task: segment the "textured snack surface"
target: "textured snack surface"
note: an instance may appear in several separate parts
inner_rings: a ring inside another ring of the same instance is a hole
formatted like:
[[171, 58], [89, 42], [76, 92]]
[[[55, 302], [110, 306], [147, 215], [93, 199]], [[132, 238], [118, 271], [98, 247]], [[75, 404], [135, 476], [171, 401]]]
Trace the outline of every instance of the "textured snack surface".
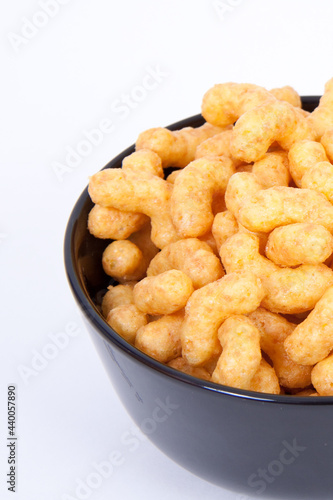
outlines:
[[238, 315], [228, 317], [218, 331], [218, 337], [221, 343], [223, 350], [216, 367], [212, 375], [212, 381], [226, 385], [243, 389], [250, 389], [251, 382], [257, 371], [260, 365], [261, 360], [260, 339], [260, 335], [258, 330], [255, 326], [247, 317]]
[[333, 324], [332, 320], [333, 308], [333, 287], [331, 286], [316, 304], [313, 310], [305, 320], [295, 328], [294, 332], [284, 341], [285, 348], [289, 356], [297, 363], [307, 365], [313, 365], [326, 358], [333, 348]]
[[214, 217], [212, 210], [213, 198], [214, 194], [224, 194], [226, 188], [230, 177], [234, 172], [232, 161], [228, 158], [223, 158], [209, 159], [201, 158], [192, 162], [186, 167], [182, 171], [176, 178], [171, 198], [171, 208], [172, 220], [180, 237], [184, 238], [189, 237], [198, 237], [203, 235], [211, 229]]
[[269, 232], [280, 226], [300, 222], [306, 222], [324, 225], [331, 233], [333, 230], [333, 206], [324, 195], [310, 189], [299, 189], [291, 187], [282, 187], [278, 186], [264, 190], [260, 190], [244, 203], [239, 212], [239, 222], [244, 226], [251, 231], [256, 231]]
[[186, 304], [193, 291], [193, 287], [191, 279], [184, 272], [177, 270], [169, 270], [155, 276], [147, 277], [136, 284], [133, 290], [134, 302], [140, 311], [153, 315], [171, 314], [183, 308]]
[[242, 272], [229, 274], [219, 280], [209, 284], [194, 292], [188, 302], [185, 309], [185, 317], [181, 333], [183, 355], [188, 362], [194, 366], [202, 364], [212, 356], [217, 347], [217, 330], [224, 320], [229, 316], [235, 314], [246, 314], [255, 310], [260, 304], [265, 294], [263, 287], [259, 279], [251, 272], [246, 271]]

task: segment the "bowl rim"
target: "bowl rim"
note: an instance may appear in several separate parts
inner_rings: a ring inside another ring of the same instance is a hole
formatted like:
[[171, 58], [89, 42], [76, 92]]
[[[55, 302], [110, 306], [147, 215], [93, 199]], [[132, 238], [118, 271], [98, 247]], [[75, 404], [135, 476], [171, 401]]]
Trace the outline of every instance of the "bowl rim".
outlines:
[[[109, 326], [89, 296], [85, 292], [81, 284], [75, 261], [74, 244], [74, 234], [81, 211], [89, 198], [88, 185], [81, 194], [74, 206], [67, 223], [64, 240], [64, 262], [67, 278], [74, 297], [83, 313], [89, 321], [105, 339], [115, 345], [128, 355], [152, 369], [176, 381], [190, 385], [203, 390], [207, 390], [227, 396], [250, 400], [287, 405], [328, 405], [333, 403], [333, 396], [321, 396], [317, 397], [282, 395], [263, 393], [235, 388], [200, 379], [182, 372], [166, 365], [148, 356], [126, 341]], [[166, 127], [170, 130], [176, 130], [187, 126], [196, 127], [202, 125], [205, 121], [201, 115], [197, 114], [176, 122]], [[106, 164], [102, 169], [113, 168], [121, 163], [122, 159], [135, 151], [135, 145], [131, 145]], [[302, 103], [304, 108], [318, 103], [320, 96], [302, 96]]]

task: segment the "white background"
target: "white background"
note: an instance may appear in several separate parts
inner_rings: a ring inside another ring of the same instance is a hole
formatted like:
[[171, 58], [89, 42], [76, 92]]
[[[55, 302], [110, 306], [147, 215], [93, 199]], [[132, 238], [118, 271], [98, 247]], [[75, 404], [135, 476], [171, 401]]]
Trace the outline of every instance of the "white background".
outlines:
[[[64, 500], [81, 498], [75, 492], [77, 485], [95, 471], [93, 463], [107, 460], [111, 452], [116, 451], [122, 455], [121, 465], [115, 467], [112, 475], [85, 496], [92, 500], [117, 498], [242, 500], [245, 496], [225, 491], [188, 473], [169, 460], [148, 441], [135, 438], [136, 446], [129, 447], [122, 442], [123, 433], [134, 434], [135, 427], [116, 396], [83, 325], [64, 273], [62, 251], [64, 230], [72, 207], [91, 175], [135, 140], [140, 131], [155, 126], [163, 126], [199, 112], [203, 93], [214, 84], [229, 81], [257, 83], [269, 88], [290, 84], [303, 94], [322, 94], [324, 84], [333, 74], [332, 2], [328, 0], [221, 0], [219, 10], [213, 0], [80, 0], [62, 1], [52, 18], [41, 14], [42, 0], [18, 0], [9, 3], [1, 0], [0, 27], [1, 86], [0, 101], [0, 261], [1, 265], [0, 428], [0, 498], [6, 500]], [[7, 491], [6, 475], [8, 471], [6, 441], [6, 390], [9, 383], [17, 384], [18, 481], [16, 494]], [[79, 330], [75, 337], [67, 337], [68, 345], [42, 364], [35, 370], [33, 360], [47, 350], [51, 334], [63, 332], [74, 322]], [[112, 130], [100, 136], [99, 142], [82, 153], [80, 142], [105, 119]], [[81, 151], [74, 166], [59, 174], [59, 164], [65, 165], [68, 148]], [[146, 76], [153, 71], [159, 75], [154, 81]], [[149, 82], [150, 89], [142, 91], [143, 82]], [[39, 28], [31, 27], [32, 20]]]

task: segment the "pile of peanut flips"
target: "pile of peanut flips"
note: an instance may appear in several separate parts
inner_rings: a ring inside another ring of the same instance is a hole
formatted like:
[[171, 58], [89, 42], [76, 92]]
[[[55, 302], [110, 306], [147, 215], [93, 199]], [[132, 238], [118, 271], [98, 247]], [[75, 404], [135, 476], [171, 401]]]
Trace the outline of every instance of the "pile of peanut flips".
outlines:
[[[109, 286], [100, 308], [108, 324], [128, 342], [160, 362], [199, 378], [232, 387], [265, 393], [304, 396], [333, 396], [333, 79], [328, 81], [318, 107], [311, 113], [302, 109], [300, 96], [289, 86], [268, 90], [253, 84], [228, 83], [215, 85], [203, 97], [202, 114], [206, 122], [198, 128], [187, 127], [176, 131], [160, 128], [149, 129], [139, 135], [134, 153], [123, 159], [122, 168], [104, 169], [91, 177], [88, 190], [94, 206], [89, 215], [88, 228], [95, 237], [107, 240], [102, 262], [105, 273], [119, 284]], [[173, 166], [172, 173], [166, 176], [165, 170]]]

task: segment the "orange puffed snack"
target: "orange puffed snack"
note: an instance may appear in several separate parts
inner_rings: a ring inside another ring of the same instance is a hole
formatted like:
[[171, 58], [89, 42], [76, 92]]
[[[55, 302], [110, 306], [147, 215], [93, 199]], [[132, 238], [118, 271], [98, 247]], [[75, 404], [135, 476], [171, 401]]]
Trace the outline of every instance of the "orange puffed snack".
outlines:
[[147, 276], [155, 276], [171, 269], [176, 269], [182, 271], [189, 276], [195, 289], [206, 285], [219, 279], [225, 274], [220, 260], [213, 252], [210, 246], [206, 243], [196, 238], [189, 238], [180, 240], [165, 247], [152, 259], [147, 271]]
[[218, 329], [224, 320], [230, 316], [236, 314], [246, 314], [255, 310], [260, 304], [264, 297], [265, 292], [261, 282], [254, 274], [248, 271], [236, 273], [232, 273], [195, 291], [190, 298], [185, 309], [185, 317], [181, 332], [182, 348], [183, 355], [188, 362], [194, 366], [198, 366], [208, 361], [217, 348], [218, 339], [217, 334]]
[[205, 123], [196, 128], [188, 127], [173, 131], [160, 127], [141, 132], [136, 143], [136, 151], [123, 159], [121, 168], [107, 168], [91, 176], [88, 191], [94, 204], [88, 218], [88, 229], [92, 235], [105, 241], [102, 266], [110, 281], [102, 299], [98, 304], [104, 318], [114, 331], [146, 355], [179, 371], [207, 382], [263, 393], [303, 397], [333, 396], [333, 99], [333, 78], [327, 83], [318, 107], [311, 113], [302, 109], [300, 96], [290, 85], [269, 90], [254, 84], [229, 82], [215, 85], [204, 94], [201, 109]]
[[285, 349], [284, 344], [285, 339], [294, 331], [296, 325], [290, 322], [282, 316], [271, 312], [261, 307], [248, 316], [249, 318], [258, 329], [260, 334], [260, 344], [262, 349], [270, 358], [280, 383], [283, 387], [291, 389], [307, 387], [311, 384], [311, 367], [301, 365], [293, 361], [288, 355]]
[[275, 151], [266, 153], [262, 158], [254, 163], [252, 169], [252, 173], [257, 177], [263, 188], [267, 188], [275, 186], [288, 186], [291, 179], [289, 169], [289, 165], [287, 153], [281, 150], [282, 151]]
[[302, 223], [296, 223], [276, 228], [270, 234], [267, 241], [266, 250], [266, 256], [277, 265], [285, 267], [293, 267], [305, 264], [316, 264], [325, 262], [333, 252], [333, 236], [325, 227], [318, 224]]
[[333, 78], [325, 83], [325, 88], [324, 93], [320, 100], [319, 105], [311, 114], [308, 119], [316, 133], [316, 137], [320, 139], [324, 134], [327, 130], [333, 127]]
[[105, 239], [122, 240], [127, 238], [134, 232], [140, 229], [149, 221], [148, 217], [141, 213], [126, 212], [109, 207], [104, 207], [97, 204], [96, 203], [90, 212], [88, 220], [88, 228], [91, 234], [98, 238]]
[[111, 309], [113, 309], [118, 306], [128, 304], [134, 304], [133, 289], [136, 282], [133, 282], [122, 285], [114, 286], [108, 286], [108, 290], [105, 294], [102, 301], [101, 308], [103, 316], [106, 318]]
[[137, 308], [134, 303], [134, 298], [133, 291], [135, 284], [135, 282], [124, 285], [110, 286], [102, 301], [102, 312], [108, 324], [113, 328], [126, 340], [131, 343], [133, 343], [135, 339], [137, 331], [140, 327], [147, 324], [148, 320], [148, 316]]
[[211, 378], [210, 374], [209, 373], [205, 368], [201, 367], [194, 367], [190, 365], [181, 357], [177, 357], [169, 362], [168, 365], [169, 366], [178, 370], [184, 373], [206, 380], [210, 380]]
[[274, 368], [262, 357], [259, 367], [256, 372], [252, 379], [250, 384], [249, 389], [253, 391], [274, 394], [280, 394], [281, 390], [278, 378]]
[[324, 161], [316, 164], [308, 171], [304, 175], [302, 179], [302, 187], [314, 190], [325, 195], [330, 202], [333, 203], [333, 165], [328, 161]]
[[170, 208], [171, 186], [168, 182], [153, 174], [144, 172], [139, 174], [127, 170], [117, 169], [105, 169], [91, 177], [89, 185], [89, 193], [93, 202], [106, 207], [111, 207], [125, 211], [143, 213], [151, 218], [152, 230], [152, 240], [157, 247], [161, 248], [170, 242], [175, 241], [179, 238], [173, 225], [171, 217]]
[[214, 193], [224, 193], [228, 183], [229, 179], [235, 171], [230, 158], [201, 158], [192, 162], [186, 167], [182, 171], [176, 178], [171, 198], [171, 210], [172, 220], [178, 234], [181, 238], [202, 236], [211, 229], [214, 217], [212, 210], [213, 197]]
[[327, 156], [330, 162], [332, 162], [333, 160], [333, 128], [328, 128], [322, 136], [321, 139], [321, 143], [323, 146], [325, 150]]
[[194, 289], [190, 278], [184, 272], [177, 270], [170, 270], [155, 276], [146, 277], [134, 286], [133, 290], [134, 302], [138, 309], [150, 315], [156, 315], [171, 314], [183, 308], [186, 304]]
[[330, 354], [327, 358], [317, 363], [312, 370], [311, 377], [312, 383], [319, 395], [326, 396], [333, 396], [333, 354]]
[[[253, 378], [259, 368], [261, 360], [260, 337], [259, 331], [247, 317], [239, 315], [235, 315], [228, 318], [219, 329], [218, 336], [222, 346], [222, 352], [212, 376], [213, 381], [226, 385], [243, 389], [249, 389]], [[239, 364], [242, 368], [240, 371]]]
[[314, 365], [328, 356], [333, 349], [333, 324], [331, 320], [333, 311], [333, 285], [326, 290], [309, 315], [303, 322], [298, 325], [290, 336], [286, 338], [284, 345], [287, 352], [291, 359], [300, 364], [309, 365]]
[[191, 127], [187, 127], [178, 131], [173, 132], [164, 128], [156, 128], [150, 129], [140, 134], [135, 145], [137, 150], [145, 149], [149, 149], [157, 153], [161, 159], [164, 167], [173, 166], [182, 168], [195, 159], [195, 154], [197, 146], [202, 142], [211, 137], [221, 132], [224, 129], [206, 123], [201, 127], [194, 129]]
[[[331, 232], [333, 231], [333, 206], [323, 194], [311, 189], [296, 189], [292, 187], [287, 187], [279, 186], [259, 191], [247, 200], [242, 206], [239, 212], [239, 222], [249, 230], [254, 231], [270, 232], [277, 227], [300, 222], [307, 222], [316, 224], [320, 224], [325, 227]], [[265, 217], [261, 216], [264, 212]]]
[[303, 264], [295, 268], [280, 267], [259, 253], [259, 238], [255, 235], [238, 231], [225, 242], [220, 249], [221, 258], [227, 273], [240, 272], [247, 270], [253, 272], [261, 281], [265, 289], [266, 295], [262, 302], [262, 306], [273, 312], [287, 314], [296, 314], [311, 310], [324, 293], [333, 283], [333, 271], [324, 264]]
[[179, 311], [173, 314], [166, 315], [141, 327], [137, 332], [135, 342], [135, 346], [142, 351], [160, 362], [166, 363], [180, 356], [181, 352], [180, 330], [184, 315], [183, 311]]
[[327, 160], [326, 152], [322, 144], [315, 141], [305, 140], [294, 142], [291, 147], [288, 154], [290, 173], [295, 183], [299, 187], [306, 187], [302, 185], [302, 181], [304, 174], [319, 162]]
[[268, 150], [271, 145], [276, 141], [284, 149], [289, 149], [297, 141], [305, 139], [313, 139], [315, 134], [307, 120], [299, 109], [284, 101], [280, 101], [276, 99], [275, 101], [268, 101], [257, 107], [251, 109], [242, 115], [237, 122], [234, 128], [233, 139], [231, 145], [231, 152], [234, 157], [245, 162], [258, 161]]
[[231, 83], [218, 84], [206, 92], [203, 98], [202, 105], [202, 114], [209, 123], [219, 126], [225, 126], [233, 124], [247, 111], [257, 107], [266, 102], [274, 102], [276, 99], [289, 102], [293, 105], [300, 106], [300, 99], [297, 93], [291, 88], [274, 89], [270, 92], [260, 86], [252, 84]]

